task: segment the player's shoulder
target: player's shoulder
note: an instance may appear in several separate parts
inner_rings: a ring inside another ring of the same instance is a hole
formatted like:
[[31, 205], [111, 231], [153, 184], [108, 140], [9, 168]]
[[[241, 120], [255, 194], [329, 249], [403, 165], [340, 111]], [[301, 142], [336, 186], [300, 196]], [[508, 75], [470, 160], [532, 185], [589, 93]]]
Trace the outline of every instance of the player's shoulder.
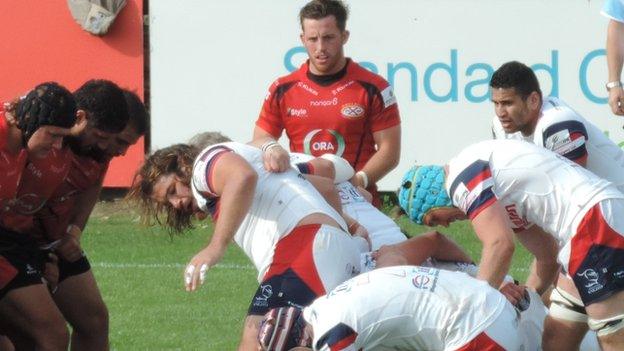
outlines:
[[542, 109], [542, 114], [538, 122], [538, 127], [545, 129], [554, 124], [570, 121], [579, 122], [583, 124], [587, 124], [587, 120], [586, 120], [563, 101], [554, 97], [548, 97], [544, 99]]
[[359, 81], [364, 82], [371, 84], [380, 90], [380, 91], [390, 86], [390, 85], [386, 79], [380, 75], [369, 70], [364, 67], [353, 61], [350, 61], [348, 69], [353, 78]]

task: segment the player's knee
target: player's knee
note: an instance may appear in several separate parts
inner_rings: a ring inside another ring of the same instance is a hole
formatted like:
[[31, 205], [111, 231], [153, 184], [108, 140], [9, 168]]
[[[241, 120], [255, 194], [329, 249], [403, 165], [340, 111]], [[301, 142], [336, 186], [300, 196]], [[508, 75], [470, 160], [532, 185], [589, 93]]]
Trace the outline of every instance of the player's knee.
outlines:
[[69, 344], [69, 331], [66, 326], [65, 321], [61, 319], [59, 320], [53, 319], [55, 320], [49, 320], [40, 327], [34, 327], [34, 332], [33, 336], [34, 348], [38, 350], [66, 350]]
[[607, 338], [616, 334], [616, 333], [622, 335], [624, 332], [624, 313], [616, 316], [610, 317], [603, 319], [599, 319], [589, 318], [588, 324], [591, 330], [595, 331], [600, 339]]
[[107, 335], [109, 326], [109, 317], [108, 310], [105, 304], [103, 302], [91, 308], [89, 313], [85, 313], [75, 325], [71, 325], [75, 332], [94, 336], [97, 335]]

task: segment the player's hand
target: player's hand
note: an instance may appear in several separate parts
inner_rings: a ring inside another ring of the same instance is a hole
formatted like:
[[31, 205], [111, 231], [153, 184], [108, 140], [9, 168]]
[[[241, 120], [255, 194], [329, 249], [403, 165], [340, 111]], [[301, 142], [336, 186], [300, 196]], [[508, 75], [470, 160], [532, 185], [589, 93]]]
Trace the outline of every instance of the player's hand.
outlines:
[[279, 145], [277, 145], [267, 149], [267, 150], [263, 152], [263, 160], [265, 169], [270, 172], [276, 173], [280, 173], [285, 171], [290, 168], [290, 156], [288, 152], [284, 148]]
[[76, 236], [71, 233], [66, 233], [61, 240], [60, 243], [56, 249], [56, 253], [65, 260], [69, 262], [74, 262], [81, 258], [83, 255], [82, 249], [79, 240]]
[[520, 301], [525, 297], [526, 291], [526, 287], [522, 285], [518, 285], [512, 282], [505, 282], [500, 286], [499, 290], [514, 306], [518, 306]]
[[58, 286], [59, 274], [58, 262], [58, 258], [54, 253], [49, 253], [46, 262], [44, 266], [43, 277], [46, 285], [47, 285], [50, 292], [53, 293], [55, 292]]
[[44, 156], [53, 148], [61, 149], [64, 137], [70, 135], [70, 129], [47, 125], [39, 127], [37, 131], [35, 131], [28, 141], [27, 147], [28, 149], [29, 155]]
[[193, 257], [185, 269], [184, 276], [185, 290], [191, 292], [197, 290], [204, 282], [207, 271], [219, 262], [224, 253], [213, 249], [212, 247], [208, 246]]
[[352, 236], [364, 238], [368, 244], [368, 249], [371, 250], [372, 248], [372, 242], [371, 242], [369, 234], [365, 227], [364, 227], [357, 222], [355, 222], [349, 226], [350, 234], [351, 232]]
[[613, 113], [617, 115], [624, 115], [624, 91], [621, 87], [617, 87], [609, 90], [609, 97], [608, 101], [610, 106]]

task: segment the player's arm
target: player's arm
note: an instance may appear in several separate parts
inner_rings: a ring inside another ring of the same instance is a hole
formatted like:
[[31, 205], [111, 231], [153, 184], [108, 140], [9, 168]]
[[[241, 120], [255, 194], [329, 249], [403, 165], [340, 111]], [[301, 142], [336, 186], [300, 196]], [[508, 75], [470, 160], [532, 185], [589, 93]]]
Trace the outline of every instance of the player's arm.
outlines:
[[290, 157], [289, 154], [276, 140], [279, 136], [275, 137], [257, 125], [254, 129], [253, 139], [249, 144], [257, 147], [261, 149], [263, 153], [264, 166], [267, 171], [272, 172], [283, 172], [289, 168]]
[[332, 206], [338, 213], [342, 213], [342, 205], [339, 194], [334, 185], [333, 181], [329, 178], [324, 177], [310, 174], [306, 174], [305, 177], [316, 189], [320, 193], [330, 206]]
[[209, 244], [192, 258], [187, 268], [188, 274], [190, 266], [190, 279], [186, 281], [186, 291], [195, 291], [201, 283], [203, 273], [220, 261], [228, 246], [250, 208], [253, 200], [257, 179], [257, 174], [247, 162], [240, 156], [234, 153], [225, 153], [215, 161], [212, 171], [212, 190], [219, 198], [219, 215], [214, 226], [214, 231]]
[[472, 220], [472, 225], [477, 236], [483, 244], [482, 255], [477, 276], [477, 278], [487, 281], [493, 288], [498, 288], [501, 284], [510, 267], [511, 261], [515, 247], [514, 240], [514, 234], [509, 223], [507, 214], [499, 202], [494, 202], [475, 216]]
[[544, 147], [586, 168], [588, 156], [587, 147], [586, 143], [588, 139], [588, 133], [584, 123], [568, 112], [560, 112], [556, 115], [552, 115], [544, 118], [551, 118], [546, 123], [551, 123], [546, 130], [544, 137]]
[[[373, 133], [374, 140], [377, 146], [377, 150], [360, 171], [362, 171], [367, 175], [368, 185], [374, 184], [382, 178], [398, 165], [400, 159], [401, 137], [401, 129], [400, 124]], [[365, 181], [357, 173], [353, 181], [354, 185], [364, 187]]]
[[472, 263], [473, 261], [466, 252], [457, 245], [454, 241], [442, 234], [436, 231], [431, 231], [411, 238], [400, 243], [382, 246], [374, 255], [377, 261], [377, 266], [382, 267], [391, 265], [395, 265], [397, 258], [404, 261], [400, 264], [419, 265], [429, 258], [433, 258], [444, 261], [463, 262]]
[[559, 271], [559, 265], [557, 261], [558, 245], [555, 239], [550, 235], [542, 230], [539, 226], [534, 225], [516, 235], [519, 240], [535, 257], [531, 269], [531, 273], [527, 279], [526, 286], [530, 287], [541, 295], [554, 283]]
[[[624, 23], [611, 19], [608, 23], [606, 49], [607, 53], [608, 75], [608, 82], [617, 82], [621, 80], [621, 73], [624, 62]], [[624, 115], [624, 92], [622, 87], [614, 87], [609, 90], [609, 104], [614, 114], [619, 115]]]
[[76, 196], [75, 202], [69, 215], [69, 224], [67, 228], [61, 229], [65, 231], [57, 250], [58, 254], [67, 261], [73, 262], [79, 259], [82, 255], [82, 249], [80, 244], [80, 240], [85, 227], [101, 192], [104, 176], [102, 176], [98, 182]]

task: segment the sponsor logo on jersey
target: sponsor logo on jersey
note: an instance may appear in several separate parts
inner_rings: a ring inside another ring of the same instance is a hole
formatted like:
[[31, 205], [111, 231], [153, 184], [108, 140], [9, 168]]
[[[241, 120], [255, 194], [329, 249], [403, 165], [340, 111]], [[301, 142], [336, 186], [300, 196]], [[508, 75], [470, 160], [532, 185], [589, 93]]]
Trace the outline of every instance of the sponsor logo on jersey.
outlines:
[[30, 162], [27, 166], [27, 168], [35, 177], [40, 178], [42, 177], [42, 171], [35, 166], [31, 163]]
[[343, 105], [341, 109], [341, 115], [346, 118], [349, 119], [356, 119], [364, 116], [364, 111], [365, 113], [364, 107], [356, 103], [350, 103]]
[[25, 194], [13, 199], [7, 201], [4, 207], [4, 211], [12, 211], [19, 214], [26, 215], [31, 215], [37, 212], [44, 206], [46, 201], [35, 194], [29, 193], [31, 194]]
[[310, 106], [319, 106], [323, 107], [328, 106], [334, 106], [338, 105], [338, 98], [335, 97], [335, 98], [327, 100], [311, 100], [310, 102]]
[[351, 85], [355, 83], [355, 81], [351, 80], [345, 84], [336, 88], [331, 91], [333, 95], [336, 95], [341, 92], [345, 89]]
[[530, 223], [525, 219], [519, 215], [516, 209], [516, 204], [513, 204], [505, 206], [505, 209], [508, 215], [508, 217], [516, 230], [522, 230], [526, 229], [529, 225]]
[[391, 86], [389, 86], [380, 92], [384, 103], [384, 108], [386, 108], [392, 105], [397, 103], [396, 97], [393, 92], [393, 90]]
[[268, 300], [272, 297], [273, 293], [273, 289], [271, 285], [269, 284], [262, 284], [261, 286], [260, 284], [260, 289], [259, 294], [257, 294], [254, 298], [253, 306], [267, 307], [268, 305]]
[[301, 108], [297, 109], [298, 108], [292, 108], [288, 107], [286, 113], [287, 116], [296, 117], [306, 117], [308, 112], [307, 111], [305, 108]]
[[306, 84], [302, 82], [298, 82], [297, 85], [298, 87], [302, 87], [301, 88], [315, 96], [318, 96], [319, 94], [317, 91]]
[[331, 153], [339, 156], [343, 155], [345, 148], [345, 143], [344, 138], [341, 134], [334, 130], [315, 129], [309, 132], [305, 137], [303, 143], [304, 153], [315, 156], [319, 156], [326, 153]]
[[582, 272], [577, 273], [576, 275], [585, 279], [585, 283], [584, 285], [590, 295], [591, 294], [602, 289], [604, 285], [598, 282], [600, 277], [598, 273], [594, 270], [590, 268], [591, 269], [586, 269]]

